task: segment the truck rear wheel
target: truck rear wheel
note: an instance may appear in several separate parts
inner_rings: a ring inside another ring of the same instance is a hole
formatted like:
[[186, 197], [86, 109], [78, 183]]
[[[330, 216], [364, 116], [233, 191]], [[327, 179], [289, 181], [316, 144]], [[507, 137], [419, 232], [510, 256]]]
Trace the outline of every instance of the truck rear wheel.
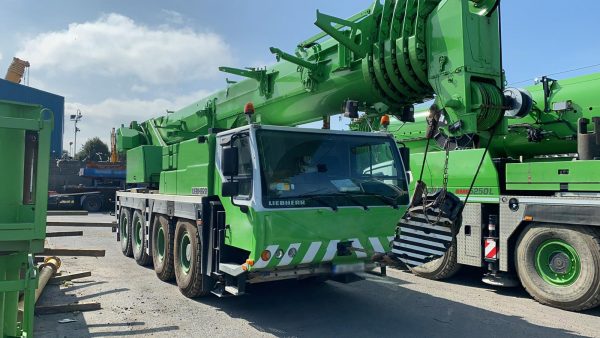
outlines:
[[135, 210], [132, 217], [131, 236], [132, 241], [133, 253], [134, 258], [139, 265], [145, 266], [149, 265], [151, 258], [146, 252], [146, 235], [144, 229], [144, 218], [140, 210]]
[[201, 269], [201, 256], [202, 248], [199, 242], [198, 230], [197, 226], [190, 221], [186, 220], [179, 220], [176, 226], [174, 242], [174, 265], [176, 281], [181, 293], [190, 298], [206, 295], [210, 293], [209, 277], [203, 275]]
[[82, 205], [83, 209], [89, 212], [97, 212], [101, 210], [102, 206], [102, 199], [98, 196], [94, 195], [90, 195], [85, 197], [82, 203]]
[[416, 275], [427, 279], [436, 280], [441, 280], [449, 278], [455, 275], [460, 270], [461, 266], [457, 261], [457, 251], [456, 238], [454, 238], [451, 246], [443, 256], [420, 266], [412, 268], [411, 271]]
[[120, 208], [119, 225], [119, 230], [121, 249], [123, 254], [128, 257], [132, 257], [133, 255], [131, 236], [131, 213], [130, 209], [122, 207]]
[[600, 232], [590, 227], [569, 225], [565, 226], [543, 223], [534, 223], [527, 226], [519, 238], [515, 251], [515, 265], [521, 282], [529, 294], [540, 303], [571, 311], [580, 311], [592, 308], [600, 305]]
[[170, 281], [175, 278], [173, 253], [174, 239], [174, 229], [170, 226], [169, 221], [164, 215], [159, 215], [154, 219], [154, 223], [152, 229], [152, 256], [154, 269], [159, 279], [163, 281]]

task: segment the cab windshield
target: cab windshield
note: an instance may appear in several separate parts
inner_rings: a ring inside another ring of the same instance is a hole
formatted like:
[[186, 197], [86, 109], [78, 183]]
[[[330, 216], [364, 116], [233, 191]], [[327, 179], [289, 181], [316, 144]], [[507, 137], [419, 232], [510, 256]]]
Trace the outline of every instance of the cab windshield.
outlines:
[[372, 136], [329, 134], [323, 133], [278, 131], [261, 129], [256, 132], [262, 184], [263, 205], [268, 208], [312, 207], [329, 207], [333, 209], [345, 206], [358, 206], [367, 209], [372, 206], [385, 206], [396, 207], [408, 203], [407, 184], [399, 156], [392, 139], [385, 136], [378, 137]]

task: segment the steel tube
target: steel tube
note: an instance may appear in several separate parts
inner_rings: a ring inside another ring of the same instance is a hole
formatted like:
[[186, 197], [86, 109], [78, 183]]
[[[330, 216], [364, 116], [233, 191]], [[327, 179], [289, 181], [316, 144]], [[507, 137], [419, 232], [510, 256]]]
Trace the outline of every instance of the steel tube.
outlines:
[[39, 283], [37, 288], [35, 292], [35, 304], [37, 301], [41, 295], [50, 278], [57, 272], [61, 265], [61, 260], [57, 257], [47, 257], [44, 261], [44, 263], [40, 269]]

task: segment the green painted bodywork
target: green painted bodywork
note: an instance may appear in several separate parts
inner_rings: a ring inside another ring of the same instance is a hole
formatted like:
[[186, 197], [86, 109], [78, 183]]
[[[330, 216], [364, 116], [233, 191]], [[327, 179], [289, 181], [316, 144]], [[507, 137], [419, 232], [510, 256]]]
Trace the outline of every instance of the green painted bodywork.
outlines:
[[163, 148], [162, 157], [162, 170], [160, 173], [160, 187], [159, 192], [164, 194], [183, 195], [193, 195], [193, 188], [207, 188], [201, 195], [214, 195], [215, 153], [216, 146], [215, 141], [215, 135], [211, 134], [205, 143], [198, 143], [195, 139], [168, 146]]
[[161, 159], [163, 148], [158, 146], [139, 146], [127, 152], [127, 159], [128, 163], [138, 163], [128, 168], [126, 175], [127, 182], [132, 183], [159, 182], [158, 181], [161, 170]]
[[[0, 142], [1, 146], [0, 157], [4, 160], [0, 170], [0, 244], [0, 337], [24, 337], [33, 335], [34, 292], [37, 285], [37, 271], [33, 261], [33, 254], [42, 252], [46, 233], [46, 213], [48, 193], [48, 180], [51, 132], [53, 127], [52, 112], [39, 106], [4, 101], [0, 101]], [[23, 318], [17, 318], [17, 308], [20, 291], [24, 293], [25, 300]], [[31, 178], [28, 184], [27, 175]]]
[[545, 162], [511, 163], [507, 164], [506, 189], [512, 191], [530, 190], [545, 191], [556, 191], [589, 192], [600, 191], [600, 161], [596, 160], [588, 161], [559, 161]]
[[[484, 149], [469, 149], [471, 150], [453, 151], [449, 152], [448, 171], [448, 191], [460, 197], [465, 197], [476, 172], [479, 161], [483, 155]], [[497, 171], [490, 156], [486, 155], [469, 200], [476, 203], [499, 203], [500, 189], [500, 183]], [[423, 176], [423, 181], [427, 182], [429, 190], [433, 191], [443, 187], [443, 174], [446, 151], [429, 152]], [[413, 175], [419, 175], [423, 160], [423, 153], [419, 153], [411, 155], [411, 166]], [[411, 191], [414, 191], [417, 177], [411, 183]]]
[[[374, 207], [366, 211], [361, 208], [354, 207], [352, 208], [341, 208], [336, 212], [328, 209], [255, 212], [250, 216], [255, 220], [255, 225], [252, 229], [256, 248], [266, 248], [270, 245], [276, 244], [285, 251], [292, 244], [296, 243], [300, 244], [298, 251], [289, 265], [294, 266], [300, 265], [312, 243], [322, 242], [311, 264], [327, 262], [324, 256], [331, 240], [347, 241], [357, 239], [367, 252], [361, 260], [368, 261], [376, 251], [370, 239], [375, 237], [386, 251], [390, 250], [389, 243], [397, 222], [403, 211], [395, 211], [390, 207]], [[335, 256], [330, 261], [334, 264], [341, 264], [355, 262], [360, 258], [354, 253], [348, 256]], [[274, 268], [279, 264], [280, 260], [274, 257], [265, 268]], [[260, 251], [253, 251], [252, 258], [256, 261], [260, 261]]]

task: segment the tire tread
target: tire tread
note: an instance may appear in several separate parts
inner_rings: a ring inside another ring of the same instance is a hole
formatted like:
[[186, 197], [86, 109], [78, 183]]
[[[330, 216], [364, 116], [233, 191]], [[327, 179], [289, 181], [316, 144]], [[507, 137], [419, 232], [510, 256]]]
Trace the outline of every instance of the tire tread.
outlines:
[[[534, 287], [522, 279], [519, 273], [518, 255], [516, 253], [521, 243], [521, 240], [530, 228], [535, 225], [543, 225], [543, 223], [538, 224], [533, 223], [524, 229], [520, 236], [514, 249], [515, 251], [514, 260], [516, 269], [522, 284], [525, 289], [538, 303], [561, 308], [568, 311], [578, 312], [594, 308], [600, 306], [600, 291], [599, 289], [593, 297], [576, 306], [562, 307], [557, 306], [550, 301], [540, 298], [535, 296]], [[571, 226], [564, 229], [581, 229], [581, 236], [589, 236], [590, 239], [596, 243], [600, 256], [600, 228], [593, 228], [589, 226]], [[596, 265], [596, 271], [600, 273], [600, 266]], [[595, 263], [600, 264], [600, 259]]]
[[[167, 261], [163, 270], [159, 273], [156, 269], [157, 264], [154, 260], [158, 259], [157, 255], [152, 255], [153, 259], [153, 264], [158, 278], [163, 281], [171, 281], [175, 279], [174, 260], [174, 246], [175, 226], [172, 226], [171, 222], [165, 216], [161, 215], [157, 215], [153, 227], [162, 226], [162, 225], [159, 219], [164, 216], [167, 223], [167, 231], [166, 235], [168, 236], [167, 241], [168, 239], [167, 251], [165, 254], [165, 259]], [[154, 228], [152, 234], [152, 239], [154, 242]], [[155, 248], [154, 244], [152, 248]]]
[[143, 223], [144, 221], [142, 212], [139, 210], [135, 210], [132, 217], [130, 237], [135, 260], [136, 260], [137, 264], [141, 266], [149, 266], [152, 261], [152, 257], [146, 253], [146, 235], [145, 231], [142, 231], [142, 243], [141, 247], [140, 252], [136, 252], [134, 248], [133, 241], [134, 221], [137, 214], [142, 221], [142, 227], [146, 226]]

